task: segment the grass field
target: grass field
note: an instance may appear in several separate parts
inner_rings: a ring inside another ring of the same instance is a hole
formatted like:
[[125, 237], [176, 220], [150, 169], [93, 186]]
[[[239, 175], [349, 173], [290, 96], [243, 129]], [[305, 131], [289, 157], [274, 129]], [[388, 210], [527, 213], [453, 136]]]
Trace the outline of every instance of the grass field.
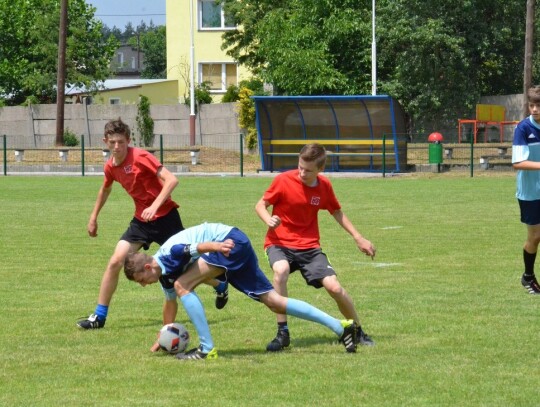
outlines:
[[[0, 179], [1, 246], [0, 293], [2, 308], [0, 319], [0, 406], [290, 406], [538, 406], [538, 340], [540, 299], [527, 294], [519, 282], [522, 267], [521, 252], [526, 229], [520, 224], [513, 176], [462, 178], [430, 175], [381, 178], [334, 178], [333, 182], [345, 212], [359, 229], [379, 250], [374, 262], [359, 253], [350, 237], [325, 212], [320, 215], [323, 248], [329, 255], [343, 283], [354, 299], [366, 330], [378, 344], [372, 348], [360, 348], [356, 354], [346, 354], [329, 330], [291, 317], [292, 346], [280, 354], [267, 354], [263, 349], [275, 332], [275, 318], [266, 308], [233, 290], [228, 306], [220, 312], [213, 307], [213, 294], [207, 286], [199, 289], [220, 355], [217, 361], [182, 363], [167, 355], [148, 352], [161, 323], [162, 293], [157, 285], [142, 288], [122, 277], [112, 304], [105, 329], [89, 332], [76, 330], [75, 321], [93, 311], [103, 270], [116, 242], [132, 215], [133, 204], [117, 184], [99, 219], [99, 236], [94, 239], [87, 237], [86, 224], [102, 177], [4, 177]], [[184, 177], [174, 193], [186, 227], [210, 220], [240, 226], [251, 238], [266, 273], [270, 275], [262, 250], [265, 228], [252, 209], [271, 180], [267, 178]], [[290, 296], [309, 301], [332, 315], [339, 316], [336, 306], [325, 292], [307, 287], [299, 275], [290, 278]], [[182, 309], [177, 318], [196, 336]]]

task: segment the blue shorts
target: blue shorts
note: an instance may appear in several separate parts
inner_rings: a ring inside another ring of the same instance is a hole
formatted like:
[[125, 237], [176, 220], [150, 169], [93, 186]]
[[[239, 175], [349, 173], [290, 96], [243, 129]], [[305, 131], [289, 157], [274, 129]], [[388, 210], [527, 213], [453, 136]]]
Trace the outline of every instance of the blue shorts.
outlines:
[[519, 204], [520, 208], [521, 218], [521, 222], [526, 224], [532, 226], [540, 224], [540, 200], [526, 201], [518, 199]]
[[229, 239], [233, 240], [235, 244], [228, 257], [218, 252], [206, 253], [200, 256], [204, 261], [210, 265], [225, 269], [225, 278], [231, 285], [251, 298], [260, 302], [260, 295], [272, 291], [274, 288], [264, 273], [260, 268], [256, 254], [248, 237], [239, 229], [233, 228], [224, 240]]

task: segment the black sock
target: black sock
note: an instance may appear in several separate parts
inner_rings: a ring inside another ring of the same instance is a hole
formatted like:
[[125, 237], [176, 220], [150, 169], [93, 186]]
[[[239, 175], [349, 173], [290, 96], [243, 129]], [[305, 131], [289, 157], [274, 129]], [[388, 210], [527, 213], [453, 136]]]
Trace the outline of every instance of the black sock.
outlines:
[[532, 279], [534, 276], [534, 267], [536, 256], [537, 253], [528, 253], [527, 251], [523, 250], [523, 256], [525, 268], [524, 277], [527, 279]]

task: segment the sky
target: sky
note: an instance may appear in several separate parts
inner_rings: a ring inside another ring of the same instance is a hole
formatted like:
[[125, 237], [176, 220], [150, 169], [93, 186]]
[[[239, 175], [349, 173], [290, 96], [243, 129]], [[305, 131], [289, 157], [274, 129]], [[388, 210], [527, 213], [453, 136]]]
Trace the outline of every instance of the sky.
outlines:
[[135, 29], [142, 19], [148, 25], [152, 19], [154, 25], [165, 25], [165, 4], [166, 0], [86, 0], [86, 3], [91, 5], [96, 8], [95, 17], [101, 21], [110, 28], [114, 26], [122, 30], [129, 21]]

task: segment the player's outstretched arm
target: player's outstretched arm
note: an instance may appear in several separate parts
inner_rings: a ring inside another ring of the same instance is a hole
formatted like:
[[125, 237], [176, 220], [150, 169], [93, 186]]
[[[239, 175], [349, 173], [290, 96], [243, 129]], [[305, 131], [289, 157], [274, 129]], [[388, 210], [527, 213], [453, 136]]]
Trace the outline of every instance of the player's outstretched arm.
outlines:
[[336, 210], [332, 215], [342, 228], [348, 232], [354, 239], [359, 250], [367, 255], [371, 256], [372, 258], [376, 255], [376, 250], [372, 243], [361, 235], [350, 221], [346, 215], [340, 210]]

